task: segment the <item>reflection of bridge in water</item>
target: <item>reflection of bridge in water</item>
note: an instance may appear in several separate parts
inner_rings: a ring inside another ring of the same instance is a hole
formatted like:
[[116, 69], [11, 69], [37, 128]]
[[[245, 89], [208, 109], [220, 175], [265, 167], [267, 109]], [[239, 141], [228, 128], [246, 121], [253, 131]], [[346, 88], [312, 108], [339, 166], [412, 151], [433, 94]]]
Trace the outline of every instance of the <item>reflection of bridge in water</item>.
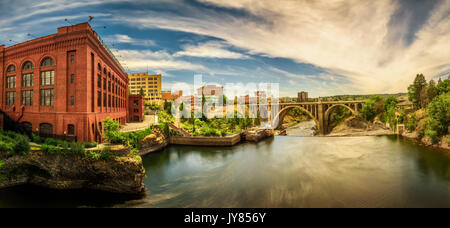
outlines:
[[346, 108], [356, 115], [359, 114], [359, 110], [361, 110], [363, 105], [365, 101], [321, 101], [317, 102], [290, 103], [279, 103], [279, 109], [278, 113], [272, 120], [272, 126], [275, 128], [279, 128], [282, 123], [284, 118], [290, 109], [299, 108], [307, 113], [316, 123], [316, 125], [321, 135], [326, 135], [329, 131], [329, 119], [332, 112], [338, 107], [342, 107]]

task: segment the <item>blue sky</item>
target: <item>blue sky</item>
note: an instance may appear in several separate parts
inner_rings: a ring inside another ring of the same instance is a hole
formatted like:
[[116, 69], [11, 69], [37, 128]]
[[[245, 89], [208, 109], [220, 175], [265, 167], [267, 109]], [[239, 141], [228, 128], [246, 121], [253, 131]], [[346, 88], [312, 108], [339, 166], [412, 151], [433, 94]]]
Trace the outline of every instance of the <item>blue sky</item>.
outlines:
[[57, 27], [68, 25], [66, 18], [73, 24], [87, 21], [88, 16], [95, 16], [91, 24], [127, 69], [128, 73], [146, 71], [163, 74], [163, 88], [170, 89], [174, 84], [181, 83], [192, 85], [194, 74], [203, 74], [203, 81], [218, 83], [280, 83], [280, 96], [295, 96], [299, 90], [309, 91], [312, 97], [342, 94], [391, 93], [404, 92], [417, 73], [424, 73], [428, 79], [438, 76], [447, 76], [450, 70], [450, 1], [390, 0], [365, 1], [357, 0], [319, 0], [315, 1], [269, 0], [237, 0], [233, 1], [213, 0], [143, 0], [132, 1], [104, 0], [54, 0], [50, 1], [0, 0], [0, 42], [9, 46], [15, 43], [8, 41], [22, 42], [33, 38], [55, 33]]

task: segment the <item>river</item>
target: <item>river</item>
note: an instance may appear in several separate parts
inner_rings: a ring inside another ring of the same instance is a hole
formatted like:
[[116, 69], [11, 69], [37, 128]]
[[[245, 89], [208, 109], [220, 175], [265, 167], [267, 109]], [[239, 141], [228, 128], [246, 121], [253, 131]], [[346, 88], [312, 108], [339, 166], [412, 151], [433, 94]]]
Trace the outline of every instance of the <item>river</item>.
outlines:
[[144, 165], [147, 171], [145, 182], [149, 192], [144, 198], [138, 199], [119, 195], [88, 191], [74, 191], [62, 192], [27, 186], [8, 189], [0, 191], [0, 207], [174, 207], [450, 207], [450, 158], [442, 152], [419, 146], [393, 136], [348, 137], [277, 137], [257, 143], [244, 143], [232, 148], [221, 148], [170, 146], [165, 151], [151, 154], [143, 158]]

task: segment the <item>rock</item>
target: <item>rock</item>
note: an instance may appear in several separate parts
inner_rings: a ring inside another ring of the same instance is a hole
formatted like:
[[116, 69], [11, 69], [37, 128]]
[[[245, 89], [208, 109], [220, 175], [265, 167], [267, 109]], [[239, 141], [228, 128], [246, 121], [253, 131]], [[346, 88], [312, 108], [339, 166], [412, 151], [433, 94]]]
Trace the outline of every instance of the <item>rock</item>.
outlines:
[[246, 141], [253, 142], [257, 142], [261, 141], [261, 140], [269, 137], [273, 137], [275, 133], [274, 130], [266, 129], [254, 129], [252, 130], [248, 130], [243, 133], [243, 137], [244, 137]]
[[2, 188], [25, 184], [30, 184], [55, 189], [65, 190], [72, 189], [92, 189], [116, 193], [133, 194], [145, 194], [145, 188], [143, 181], [145, 173], [141, 159], [137, 157], [119, 157], [105, 161], [106, 160], [93, 160], [73, 155], [49, 155], [39, 152], [35, 152], [24, 156], [13, 156], [5, 160], [3, 166], [0, 170], [0, 189]]
[[161, 150], [166, 147], [169, 143], [169, 139], [165, 136], [159, 128], [154, 128], [154, 132], [151, 134], [143, 138], [139, 143], [139, 155], [143, 156], [149, 153], [155, 152]]
[[350, 117], [345, 120], [345, 124], [347, 127], [359, 129], [367, 129], [368, 126], [367, 121], [364, 120], [364, 119], [357, 117]]

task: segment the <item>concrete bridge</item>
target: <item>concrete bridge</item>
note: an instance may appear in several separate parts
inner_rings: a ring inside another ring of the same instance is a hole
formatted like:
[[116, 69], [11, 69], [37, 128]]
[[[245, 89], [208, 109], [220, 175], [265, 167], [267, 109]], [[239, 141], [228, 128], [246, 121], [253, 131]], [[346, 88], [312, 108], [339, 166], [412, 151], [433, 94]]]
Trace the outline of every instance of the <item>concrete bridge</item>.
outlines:
[[279, 109], [278, 113], [272, 120], [272, 126], [275, 128], [279, 128], [282, 123], [284, 118], [290, 109], [299, 108], [307, 113], [316, 123], [316, 125], [321, 135], [326, 135], [329, 131], [329, 119], [332, 112], [338, 107], [342, 107], [346, 108], [352, 112], [353, 114], [358, 115], [365, 101], [321, 101], [317, 102], [290, 103], [279, 103]]

